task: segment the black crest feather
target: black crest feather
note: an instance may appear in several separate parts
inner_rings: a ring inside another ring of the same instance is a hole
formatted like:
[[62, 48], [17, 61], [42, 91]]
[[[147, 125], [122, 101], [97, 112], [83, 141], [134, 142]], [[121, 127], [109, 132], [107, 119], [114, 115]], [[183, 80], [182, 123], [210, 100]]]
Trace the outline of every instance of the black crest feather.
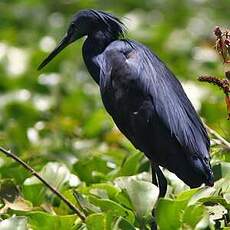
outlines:
[[108, 31], [109, 32], [113, 35], [117, 37], [124, 37], [124, 36], [125, 30], [126, 32], [125, 26], [121, 21], [120, 19], [116, 17], [109, 13], [97, 10], [95, 10], [91, 9], [90, 12], [93, 13], [96, 18], [102, 22]]

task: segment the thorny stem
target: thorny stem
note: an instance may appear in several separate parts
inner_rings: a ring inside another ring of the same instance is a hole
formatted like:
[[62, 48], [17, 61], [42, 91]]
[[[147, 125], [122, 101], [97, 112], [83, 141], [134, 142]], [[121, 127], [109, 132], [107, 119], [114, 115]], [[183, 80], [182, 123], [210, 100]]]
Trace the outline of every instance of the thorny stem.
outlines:
[[5, 150], [4, 148], [0, 147], [0, 151], [4, 153], [6, 156], [11, 158], [18, 162], [20, 164], [28, 171], [39, 180], [48, 188], [55, 194], [71, 209], [78, 215], [80, 219], [84, 222], [86, 217], [85, 216], [80, 210], [76, 207], [60, 193], [51, 185], [43, 178], [30, 166], [21, 159], [14, 154], [9, 151]]
[[217, 139], [218, 139], [222, 146], [226, 148], [226, 149], [230, 151], [230, 143], [219, 134], [214, 130], [204, 123], [204, 125], [209, 134], [210, 134]]

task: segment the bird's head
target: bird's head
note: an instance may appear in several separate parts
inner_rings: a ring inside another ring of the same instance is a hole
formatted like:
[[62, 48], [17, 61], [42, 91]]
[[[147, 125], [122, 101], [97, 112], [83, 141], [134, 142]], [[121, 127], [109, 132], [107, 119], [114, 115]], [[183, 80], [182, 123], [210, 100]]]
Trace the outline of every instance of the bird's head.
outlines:
[[89, 9], [91, 10], [83, 10], [79, 12], [74, 16], [72, 21], [70, 24], [66, 34], [65, 35], [58, 45], [40, 65], [38, 68], [38, 70], [42, 69], [45, 66], [59, 53], [66, 47], [70, 44], [84, 36], [93, 36], [97, 31], [101, 31], [110, 35], [112, 39], [116, 39], [124, 34], [124, 26], [122, 22], [116, 17], [108, 13], [100, 11]]

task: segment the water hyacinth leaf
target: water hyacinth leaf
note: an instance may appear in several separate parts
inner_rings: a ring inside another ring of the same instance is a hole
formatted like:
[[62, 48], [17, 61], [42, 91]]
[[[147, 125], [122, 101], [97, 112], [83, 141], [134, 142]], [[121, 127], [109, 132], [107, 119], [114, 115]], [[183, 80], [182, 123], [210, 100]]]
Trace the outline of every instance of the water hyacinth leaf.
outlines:
[[126, 191], [124, 190], [123, 190], [117, 194], [115, 198], [115, 201], [122, 205], [123, 206], [129, 209], [133, 209], [133, 206], [129, 197]]
[[[126, 192], [133, 208], [139, 218], [144, 218], [148, 217], [151, 213], [151, 211], [157, 202], [159, 191], [158, 187], [152, 184], [151, 182], [147, 181], [143, 181], [140, 179], [148, 179], [149, 175], [145, 173], [142, 173], [137, 175], [128, 177], [122, 177], [116, 178], [115, 183], [115, 184]], [[120, 198], [124, 198], [122, 195]]]
[[136, 228], [130, 223], [125, 219], [123, 217], [119, 217], [115, 223], [113, 229], [114, 230], [124, 230], [122, 229], [127, 230], [135, 230]]
[[205, 197], [200, 199], [199, 201], [200, 203], [204, 203], [204, 204], [212, 206], [212, 205], [219, 204], [223, 206], [227, 209], [230, 209], [230, 205], [223, 197], [219, 196], [208, 196], [210, 197]]
[[48, 213], [37, 211], [33, 211], [31, 212], [17, 212], [21, 214], [22, 214], [28, 218], [28, 223], [30, 227], [34, 230], [49, 230], [54, 229], [63, 230], [70, 229], [74, 229], [75, 225], [75, 221], [78, 219], [77, 215], [67, 215], [63, 216], [59, 215], [53, 215]]
[[27, 223], [27, 218], [22, 216], [13, 216], [9, 218], [4, 220], [0, 221], [0, 229], [3, 230], [28, 230]]
[[106, 177], [110, 170], [107, 165], [107, 161], [103, 159], [99, 156], [93, 156], [93, 157], [85, 159], [80, 160], [74, 164], [73, 168], [75, 172], [79, 177], [81, 180], [87, 183], [91, 183], [100, 182], [101, 180], [105, 180]]
[[98, 214], [93, 214], [89, 215], [86, 219], [86, 225], [88, 230], [107, 230], [106, 215], [105, 213], [96, 213]]
[[130, 176], [138, 173], [139, 164], [140, 160], [144, 157], [142, 153], [138, 152], [135, 152], [135, 153], [129, 156], [122, 165], [119, 171], [118, 170], [117, 176]]
[[[22, 189], [22, 191], [23, 197], [33, 203], [34, 206], [38, 206], [44, 201], [46, 193], [46, 190], [43, 184], [39, 183], [40, 184], [35, 184], [27, 185], [23, 184]], [[36, 196], [34, 195], [35, 193], [36, 195]]]
[[197, 188], [194, 188], [196, 189], [190, 189], [182, 192], [177, 195], [176, 200], [181, 201], [181, 200], [185, 200], [189, 201], [193, 196], [194, 195], [201, 189]]
[[147, 217], [151, 215], [151, 212], [157, 201], [159, 193], [159, 190], [156, 186], [149, 182], [137, 180], [135, 179], [131, 179], [128, 183], [126, 187], [126, 190], [135, 211], [137, 215], [140, 219]]
[[75, 192], [73, 193], [75, 198], [77, 201], [79, 205], [85, 212], [90, 213], [97, 213], [101, 211], [100, 208], [99, 208], [96, 206], [92, 204], [79, 193], [77, 191], [73, 191]]
[[119, 204], [111, 200], [107, 199], [99, 199], [93, 196], [89, 196], [89, 201], [96, 206], [100, 207], [101, 210], [106, 213], [111, 213], [109, 214], [113, 217], [117, 217], [121, 216], [128, 220], [130, 223], [134, 223], [135, 218], [133, 212], [132, 212]]
[[116, 194], [120, 192], [120, 189], [116, 187], [112, 184], [108, 183], [99, 183], [95, 184], [92, 184], [89, 189], [90, 194], [92, 189], [97, 189], [104, 190], [108, 196], [110, 200], [111, 199], [115, 199], [113, 198], [117, 195]]
[[182, 226], [190, 227], [190, 229], [195, 229], [195, 228], [200, 221], [201, 221], [205, 214], [205, 208], [203, 206], [199, 205], [191, 205], [186, 208], [183, 215], [182, 220], [183, 225]]
[[214, 187], [205, 187], [201, 189], [196, 193], [195, 193], [189, 201], [188, 205], [192, 205], [199, 201], [200, 199], [210, 196], [214, 194], [216, 190]]
[[156, 208], [156, 220], [158, 225], [160, 229], [168, 230], [175, 229], [179, 229], [181, 225], [181, 219], [183, 212], [185, 209], [187, 202], [188, 201], [179, 201], [167, 199], [160, 199]]
[[[53, 186], [58, 189], [61, 189], [64, 184], [72, 179], [72, 174], [71, 174], [69, 169], [63, 164], [58, 162], [49, 162], [44, 166], [40, 172], [40, 175]], [[28, 186], [40, 183], [40, 182], [36, 177], [32, 176], [33, 177], [28, 178], [24, 181], [24, 185]]]

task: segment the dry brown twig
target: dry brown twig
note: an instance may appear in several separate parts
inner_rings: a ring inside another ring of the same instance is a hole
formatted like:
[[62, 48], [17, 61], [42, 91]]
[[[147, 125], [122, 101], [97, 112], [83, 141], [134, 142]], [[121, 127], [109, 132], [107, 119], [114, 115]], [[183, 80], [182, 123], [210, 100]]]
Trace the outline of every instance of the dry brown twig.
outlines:
[[230, 91], [230, 30], [222, 30], [217, 26], [214, 30], [214, 34], [216, 37], [216, 44], [215, 46], [217, 51], [223, 60], [224, 67], [226, 68], [225, 71], [225, 78], [221, 79], [217, 77], [211, 76], [200, 76], [198, 79], [199, 81], [206, 82], [216, 85], [222, 89], [225, 95], [225, 99], [227, 110], [228, 116], [228, 120], [230, 120], [230, 95], [229, 97]]

